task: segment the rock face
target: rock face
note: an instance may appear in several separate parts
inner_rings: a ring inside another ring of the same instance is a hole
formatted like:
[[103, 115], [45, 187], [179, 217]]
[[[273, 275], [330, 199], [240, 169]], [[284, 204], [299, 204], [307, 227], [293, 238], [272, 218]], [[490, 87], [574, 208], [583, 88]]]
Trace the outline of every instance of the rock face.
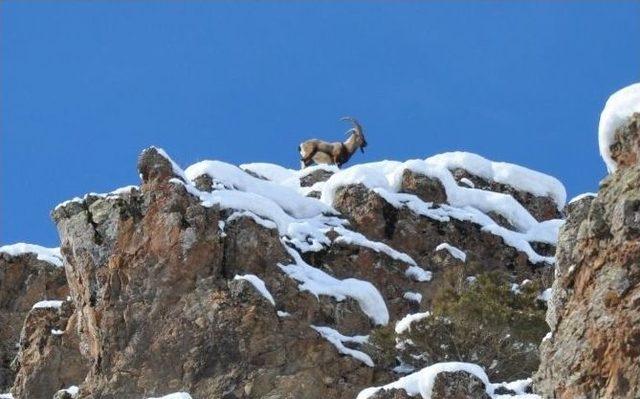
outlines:
[[[309, 211], [320, 199], [336, 172], [321, 170], [300, 176], [300, 192], [290, 191], [303, 206], [294, 205], [272, 193], [271, 181], [258, 170], [244, 172], [224, 166], [225, 172], [243, 174], [235, 183], [224, 176], [185, 173], [159, 149], [145, 149], [138, 162], [142, 186], [103, 195], [91, 195], [59, 205], [52, 214], [58, 228], [71, 301], [55, 309], [33, 309], [25, 319], [16, 366], [18, 374], [12, 392], [17, 399], [63, 397], [68, 394], [57, 390], [79, 384], [78, 398], [119, 399], [157, 397], [180, 391], [189, 393], [195, 398], [271, 398], [354, 398], [364, 388], [388, 383], [398, 378], [392, 367], [401, 366], [395, 355], [382, 362], [367, 344], [367, 336], [388, 322], [392, 326], [408, 314], [429, 311], [434, 288], [441, 284], [445, 269], [500, 270], [519, 283], [526, 279], [547, 281], [553, 266], [548, 262], [531, 262], [531, 256], [494, 232], [503, 228], [516, 230], [517, 221], [503, 216], [509, 212], [481, 214], [483, 222], [497, 222], [487, 230], [475, 219], [428, 217], [358, 182], [338, 187], [332, 204], [323, 207], [323, 212], [307, 218]], [[408, 169], [401, 174], [399, 195], [435, 212], [451, 208], [443, 181]], [[486, 191], [508, 193], [532, 216], [531, 224], [560, 216], [552, 199], [518, 191], [513, 187], [451, 170], [456, 181], [466, 178]], [[439, 375], [434, 386], [434, 398], [487, 398], [483, 382], [461, 371]], [[465, 252], [465, 261], [435, 247], [445, 242]], [[239, 191], [251, 191], [236, 207], [229, 205]], [[553, 254], [553, 244], [530, 241], [535, 247]], [[406, 398], [406, 391], [387, 391], [384, 397]], [[258, 211], [258, 202], [275, 216], [269, 219]]]
[[30, 311], [25, 321], [20, 340], [20, 351], [14, 363], [18, 371], [12, 392], [16, 398], [51, 398], [59, 388], [80, 384], [83, 380], [88, 368], [85, 358], [80, 354], [78, 338], [75, 328], [75, 315], [73, 305], [65, 300], [60, 307], [35, 308]]
[[67, 298], [68, 290], [64, 273], [64, 269], [45, 261], [37, 259], [36, 254], [28, 253], [14, 256], [0, 252], [0, 392], [6, 392], [13, 383], [14, 373], [10, 366], [18, 351], [18, 344], [23, 321], [33, 305], [42, 300]]
[[556, 278], [553, 284], [553, 293], [547, 316], [552, 336], [541, 345], [541, 366], [535, 378], [535, 389], [550, 398], [636, 398], [640, 396], [640, 168], [638, 161], [639, 119], [637, 113], [626, 125], [618, 129], [612, 149], [613, 158], [618, 164], [618, 170], [604, 180], [596, 198], [588, 197], [568, 205], [568, 220], [561, 231], [558, 244]]
[[465, 399], [469, 398], [480, 399], [490, 399], [491, 397], [486, 393], [485, 384], [477, 377], [464, 371], [457, 371], [455, 372], [443, 372], [438, 374], [435, 380], [432, 390], [432, 399]]

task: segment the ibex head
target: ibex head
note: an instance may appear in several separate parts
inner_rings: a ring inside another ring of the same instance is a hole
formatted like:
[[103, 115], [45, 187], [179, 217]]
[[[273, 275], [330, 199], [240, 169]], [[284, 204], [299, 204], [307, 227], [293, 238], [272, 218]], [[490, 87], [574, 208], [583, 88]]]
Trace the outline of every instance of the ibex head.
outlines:
[[362, 153], [364, 153], [364, 148], [367, 144], [363, 131], [362, 127], [355, 118], [346, 116], [340, 119], [342, 120], [349, 121], [353, 124], [353, 128], [349, 129], [346, 133], [348, 135], [352, 134], [356, 136], [355, 137], [356, 142]]

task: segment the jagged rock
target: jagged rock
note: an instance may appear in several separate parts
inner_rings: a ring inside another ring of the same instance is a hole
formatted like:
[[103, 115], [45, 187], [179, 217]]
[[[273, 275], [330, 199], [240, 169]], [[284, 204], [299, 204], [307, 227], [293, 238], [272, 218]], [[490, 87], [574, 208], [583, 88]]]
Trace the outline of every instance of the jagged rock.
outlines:
[[623, 169], [624, 168], [636, 165], [640, 162], [640, 113], [635, 113], [628, 121], [626, 124], [616, 130], [615, 136], [613, 144], [610, 148], [611, 152], [611, 157], [619, 168]]
[[431, 399], [490, 399], [491, 397], [486, 393], [485, 384], [476, 376], [464, 371], [456, 371], [454, 372], [440, 372], [436, 377], [432, 388]]
[[[80, 348], [92, 366], [80, 390], [79, 398], [137, 398], [184, 390], [196, 397], [255, 398], [351, 398], [362, 387], [390, 379], [389, 373], [377, 372], [351, 357], [341, 356], [334, 347], [308, 325], [344, 319], [365, 320], [359, 307], [350, 301], [336, 302], [324, 296], [319, 300], [298, 288], [298, 284], [279, 269], [277, 264], [290, 261], [277, 232], [242, 216], [219, 226], [230, 213], [215, 207], [206, 208], [180, 184], [168, 181], [175, 175], [171, 163], [153, 149], [143, 152], [139, 164], [143, 180], [142, 191], [125, 196], [98, 198], [58, 209], [54, 215], [62, 241], [62, 250], [69, 264], [67, 271], [81, 339]], [[276, 300], [276, 308], [258, 294], [247, 281], [233, 281], [235, 274], [255, 274], [262, 278]], [[276, 310], [287, 311], [292, 317], [278, 317]], [[353, 312], [357, 317], [344, 317], [345, 312]]]
[[51, 299], [65, 299], [68, 294], [68, 289], [63, 268], [38, 259], [35, 254], [27, 253], [15, 257], [5, 253], [0, 253], [0, 392], [6, 392], [11, 387], [14, 377], [14, 373], [10, 368], [10, 364], [18, 353], [18, 343], [24, 319], [34, 304], [42, 300]]
[[415, 173], [407, 169], [403, 172], [401, 186], [403, 192], [416, 195], [424, 201], [436, 204], [441, 204], [446, 203], [447, 197], [445, 189], [443, 185], [439, 180]]
[[308, 174], [307, 174], [300, 178], [300, 187], [309, 187], [313, 186], [316, 182], [322, 182], [328, 180], [333, 174], [333, 172], [322, 169], [318, 169]]
[[[120, 191], [112, 195], [89, 195], [57, 207], [52, 214], [61, 238], [71, 298], [75, 306], [64, 326], [65, 347], [72, 346], [86, 362], [86, 369], [74, 368], [83, 379], [53, 373], [49, 381], [41, 374], [41, 365], [52, 364], [62, 349], [52, 344], [43, 326], [26, 341], [21, 350], [19, 380], [13, 391], [21, 394], [45, 388], [47, 397], [67, 394], [58, 390], [72, 384], [80, 385], [78, 399], [136, 399], [186, 390], [194, 397], [247, 398], [352, 398], [366, 386], [383, 385], [396, 378], [390, 370], [397, 357], [368, 367], [374, 350], [361, 337], [382, 330], [393, 333], [394, 323], [409, 313], [427, 311], [441, 272], [446, 269], [507, 270], [519, 281], [546, 273], [552, 268], [529, 263], [528, 257], [474, 223], [457, 220], [437, 220], [417, 215], [406, 206], [393, 205], [363, 184], [339, 187], [332, 206], [343, 214], [336, 217], [329, 205], [310, 201], [283, 207], [287, 199], [268, 197], [276, 182], [247, 180], [247, 187], [236, 186], [222, 187], [216, 177], [205, 174], [188, 183], [182, 171], [160, 149], [150, 148], [139, 157], [138, 167], [143, 180], [140, 190]], [[437, 206], [446, 205], [446, 193], [440, 180], [405, 171], [402, 177], [402, 200], [409, 193]], [[485, 395], [483, 385], [467, 375], [443, 374], [437, 388], [440, 395]], [[467, 253], [466, 263], [434, 249], [445, 241]], [[414, 263], [434, 273], [434, 281], [415, 280], [406, 272]], [[302, 188], [330, 178], [332, 172], [318, 170], [301, 178]], [[241, 211], [222, 201], [215, 205], [218, 193], [235, 197], [246, 193]], [[388, 327], [363, 309], [367, 303], [390, 314]], [[54, 319], [32, 317], [25, 326], [42, 326]], [[293, 250], [292, 245], [318, 245], [308, 252]], [[400, 389], [389, 396], [396, 399], [409, 397]], [[323, 291], [324, 286], [341, 286], [339, 293]], [[344, 291], [365, 286], [359, 297]], [[312, 214], [305, 208], [320, 209], [311, 219], [300, 215]], [[314, 276], [304, 283], [295, 272]], [[261, 212], [265, 203], [275, 212]], [[270, 292], [265, 296], [257, 280]], [[320, 326], [335, 330], [334, 337]], [[298, 261], [297, 254], [313, 268]], [[197, 190], [214, 193], [208, 197]], [[297, 266], [292, 273], [286, 265]], [[50, 381], [64, 379], [56, 386]], [[299, 190], [300, 199], [308, 190]], [[358, 351], [354, 357], [343, 354]]]
[[541, 364], [534, 381], [535, 389], [546, 397], [563, 398], [637, 398], [640, 394], [640, 238], [640, 166], [637, 155], [638, 115], [616, 132], [617, 141], [612, 147], [620, 168], [604, 180], [596, 198], [587, 197], [568, 206], [568, 219], [560, 234], [557, 253], [557, 268], [547, 319], [553, 335], [541, 344]]
[[20, 339], [20, 351], [14, 362], [14, 366], [17, 370], [16, 379], [11, 391], [15, 398], [19, 399], [42, 398], [50, 398], [57, 392], [59, 388], [79, 384], [84, 378], [88, 369], [86, 359], [82, 357], [79, 351], [79, 343], [75, 328], [75, 317], [73, 305], [69, 302], [63, 302], [61, 307], [34, 308], [29, 313], [24, 323]]
[[[501, 237], [484, 231], [477, 225], [470, 222], [453, 219], [444, 222], [417, 215], [406, 208], [395, 208], [376, 193], [360, 184], [338, 188], [333, 206], [349, 219], [351, 226], [372, 240], [381, 241], [411, 256], [417, 263], [434, 272], [434, 280], [429, 284], [424, 284], [420, 290], [427, 305], [434, 290], [428, 287], [437, 284], [439, 272], [448, 265], [434, 256], [434, 250], [440, 243], [447, 242], [463, 250], [467, 255], [467, 265], [477, 265], [484, 270], [509, 270], [518, 276], [519, 281], [536, 278], [541, 275], [549, 275], [553, 269], [546, 264], [531, 264], [526, 255], [505, 244]], [[412, 181], [419, 181], [419, 178], [411, 177]]]
[[518, 190], [507, 184], [500, 183], [493, 181], [488, 181], [480, 177], [473, 174], [466, 170], [458, 168], [451, 171], [457, 181], [464, 178], [468, 179], [474, 184], [475, 188], [509, 194], [527, 209], [531, 214], [535, 218], [539, 221], [562, 218], [562, 213], [559, 211], [558, 206], [551, 197], [537, 196], [530, 193]]

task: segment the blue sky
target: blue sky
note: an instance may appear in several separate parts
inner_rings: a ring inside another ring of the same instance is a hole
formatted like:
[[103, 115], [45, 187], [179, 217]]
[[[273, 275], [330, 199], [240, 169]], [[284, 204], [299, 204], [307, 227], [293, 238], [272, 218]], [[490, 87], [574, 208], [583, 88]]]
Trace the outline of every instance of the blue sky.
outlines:
[[183, 166], [204, 159], [219, 159], [235, 163], [262, 161], [298, 167], [297, 144], [306, 137], [340, 139], [347, 126], [337, 118], [347, 114], [356, 116], [365, 127], [369, 144], [365, 155], [358, 153], [351, 163], [387, 159], [423, 158], [442, 151], [463, 150], [475, 152], [491, 159], [516, 163], [557, 176], [572, 195], [596, 189], [606, 170], [597, 150], [597, 122], [604, 102], [611, 92], [640, 79], [640, 2], [586, 2], [347, 2], [154, 2], [22, 2], [0, 1], [0, 243], [27, 241], [55, 247], [59, 239], [48, 213], [57, 203], [86, 192], [103, 192], [137, 182], [136, 157], [148, 145], [162, 146]]

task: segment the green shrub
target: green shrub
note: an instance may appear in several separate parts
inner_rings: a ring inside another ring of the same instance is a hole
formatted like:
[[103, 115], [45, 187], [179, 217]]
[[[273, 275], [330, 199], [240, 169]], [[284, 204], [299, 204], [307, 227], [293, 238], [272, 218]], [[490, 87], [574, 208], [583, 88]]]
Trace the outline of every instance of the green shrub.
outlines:
[[[474, 282], [468, 282], [464, 268], [451, 268], [444, 273], [432, 303], [432, 315], [411, 324], [411, 328], [395, 338], [394, 348], [400, 360], [417, 368], [421, 368], [437, 362], [448, 361], [461, 361], [477, 363], [484, 367], [491, 379], [510, 380], [528, 377], [538, 368], [538, 345], [548, 329], [545, 320], [545, 305], [536, 299], [542, 288], [540, 282], [531, 282], [519, 288], [519, 292], [512, 291], [508, 274], [496, 272], [478, 274]], [[375, 331], [370, 340], [372, 346], [389, 358], [389, 337]]]

